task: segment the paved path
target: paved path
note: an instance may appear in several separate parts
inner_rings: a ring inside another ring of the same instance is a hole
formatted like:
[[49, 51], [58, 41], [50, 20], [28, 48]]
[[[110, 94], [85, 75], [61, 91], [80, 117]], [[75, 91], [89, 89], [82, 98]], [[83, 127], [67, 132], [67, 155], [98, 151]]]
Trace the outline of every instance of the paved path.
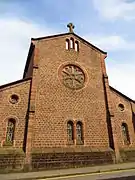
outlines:
[[62, 176], [58, 177], [47, 178], [39, 179], [40, 180], [135, 180], [135, 170], [131, 169], [133, 170], [122, 170], [118, 171], [106, 172], [97, 173], [87, 174], [75, 175], [60, 177]]
[[16, 180], [20, 179], [21, 180], [28, 179], [30, 180], [37, 179], [52, 178], [62, 176], [77, 175], [89, 174], [94, 173], [113, 171], [132, 169], [135, 169], [135, 162], [130, 163], [115, 164], [107, 165], [98, 166], [88, 167], [80, 168], [64, 169], [58, 170], [40, 171], [36, 172], [20, 173], [1, 174], [0, 175], [0, 180]]
[[45, 178], [39, 180], [135, 180], [135, 170], [131, 169], [133, 170], [122, 170], [118, 171], [106, 172], [96, 173], [88, 174], [74, 175], [62, 177], [59, 177]]

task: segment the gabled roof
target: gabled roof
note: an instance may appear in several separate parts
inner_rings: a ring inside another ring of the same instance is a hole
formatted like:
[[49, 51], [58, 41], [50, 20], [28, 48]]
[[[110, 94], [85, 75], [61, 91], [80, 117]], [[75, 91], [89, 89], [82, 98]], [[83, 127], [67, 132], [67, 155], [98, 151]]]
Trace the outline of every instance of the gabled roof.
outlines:
[[78, 38], [79, 39], [84, 42], [88, 45], [99, 51], [104, 54], [106, 54], [108, 53], [102, 50], [90, 43], [89, 42], [78, 35], [74, 33], [68, 32], [70, 33], [65, 33], [61, 34], [53, 35], [43, 37], [35, 38], [31, 38], [32, 42], [33, 41], [45, 39], [53, 38], [62, 36], [71, 35], [71, 34]]
[[31, 80], [31, 76], [30, 78], [21, 79], [16, 81], [5, 84], [0, 86], [0, 90], [6, 87], [10, 86], [21, 83], [26, 81]]
[[26, 62], [24, 71], [23, 76], [24, 79], [25, 77], [25, 73], [27, 72], [29, 65], [31, 56], [34, 50], [35, 46], [35, 45], [31, 42], [28, 54]]
[[32, 41], [35, 41], [45, 39], [54, 38], [64, 36], [73, 34], [71, 35], [73, 35], [85, 43], [89, 46], [92, 47], [102, 53], [106, 55], [108, 53], [102, 50], [90, 43], [86, 40], [74, 33], [70, 32], [67, 33], [59, 34], [42, 37], [36, 38], [31, 38], [31, 45], [30, 43], [29, 53], [28, 54], [26, 63], [23, 75], [23, 78], [25, 78], [25, 73], [27, 72], [29, 65], [31, 56], [33, 52], [35, 47], [34, 43], [32, 43]]
[[133, 102], [134, 104], [135, 102], [135, 100], [133, 100], [120, 92], [112, 87], [110, 86], [109, 86], [111, 90], [117, 93], [121, 96], [128, 100], [129, 101]]

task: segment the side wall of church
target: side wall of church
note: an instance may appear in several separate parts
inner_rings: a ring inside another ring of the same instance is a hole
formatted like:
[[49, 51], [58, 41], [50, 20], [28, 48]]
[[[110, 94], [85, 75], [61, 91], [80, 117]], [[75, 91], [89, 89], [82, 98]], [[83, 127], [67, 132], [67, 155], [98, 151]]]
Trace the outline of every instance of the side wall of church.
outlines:
[[[114, 104], [114, 118], [115, 124], [117, 135], [117, 139], [119, 150], [120, 148], [121, 159], [126, 162], [127, 161], [135, 161], [135, 105], [133, 102], [122, 96], [118, 93], [112, 90], [110, 90], [112, 99]], [[123, 130], [123, 123], [127, 125], [127, 132], [125, 131], [125, 127]], [[124, 105], [121, 108], [120, 104]]]
[[[118, 143], [120, 148], [124, 148], [128, 146], [127, 145], [124, 144], [123, 136], [122, 131], [122, 123], [126, 123], [128, 127], [129, 134], [130, 140], [130, 144], [129, 146], [131, 147], [135, 147], [135, 136], [133, 120], [132, 107], [131, 108], [132, 102], [127, 99], [123, 97], [118, 93], [113, 91], [114, 90], [111, 90], [111, 94], [114, 104], [115, 109], [114, 110], [114, 118], [116, 124], [117, 124], [116, 128], [117, 126], [117, 135]], [[119, 108], [119, 104], [122, 104], [124, 107], [122, 110], [120, 106]]]
[[[28, 104], [30, 85], [30, 80], [26, 80], [28, 81], [19, 82], [19, 83], [6, 86], [1, 89], [0, 90], [0, 140], [0, 169], [8, 168], [8, 167], [12, 169], [13, 168], [22, 167], [24, 155], [23, 151], [25, 131], [26, 119]], [[10, 142], [6, 142], [8, 122], [12, 119], [13, 121], [15, 126], [13, 139], [13, 143], [11, 145]], [[18, 100], [17, 98], [18, 95]]]

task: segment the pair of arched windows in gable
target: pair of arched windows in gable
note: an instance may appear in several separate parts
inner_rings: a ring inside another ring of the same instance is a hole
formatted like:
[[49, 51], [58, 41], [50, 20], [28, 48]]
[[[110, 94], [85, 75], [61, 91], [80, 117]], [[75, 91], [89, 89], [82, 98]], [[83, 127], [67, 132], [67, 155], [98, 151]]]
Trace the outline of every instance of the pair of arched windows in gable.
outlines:
[[74, 41], [74, 39], [72, 38], [68, 39], [66, 39], [66, 50], [72, 49], [76, 49], [74, 50], [78, 52], [79, 50], [79, 45], [78, 41]]
[[76, 137], [76, 142], [80, 144], [81, 143], [83, 142], [83, 125], [81, 121], [76, 122], [78, 123], [73, 123], [72, 121], [68, 121], [67, 125], [67, 129], [68, 141], [73, 142], [75, 139]]

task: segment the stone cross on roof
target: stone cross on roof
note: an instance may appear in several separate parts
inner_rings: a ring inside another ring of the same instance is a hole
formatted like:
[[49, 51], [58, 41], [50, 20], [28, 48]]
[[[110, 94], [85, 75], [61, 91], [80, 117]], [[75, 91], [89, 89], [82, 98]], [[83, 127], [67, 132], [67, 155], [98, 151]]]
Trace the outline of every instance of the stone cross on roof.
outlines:
[[69, 28], [69, 32], [72, 33], [73, 33], [73, 30], [75, 26], [74, 27], [73, 23], [70, 23], [66, 26]]

